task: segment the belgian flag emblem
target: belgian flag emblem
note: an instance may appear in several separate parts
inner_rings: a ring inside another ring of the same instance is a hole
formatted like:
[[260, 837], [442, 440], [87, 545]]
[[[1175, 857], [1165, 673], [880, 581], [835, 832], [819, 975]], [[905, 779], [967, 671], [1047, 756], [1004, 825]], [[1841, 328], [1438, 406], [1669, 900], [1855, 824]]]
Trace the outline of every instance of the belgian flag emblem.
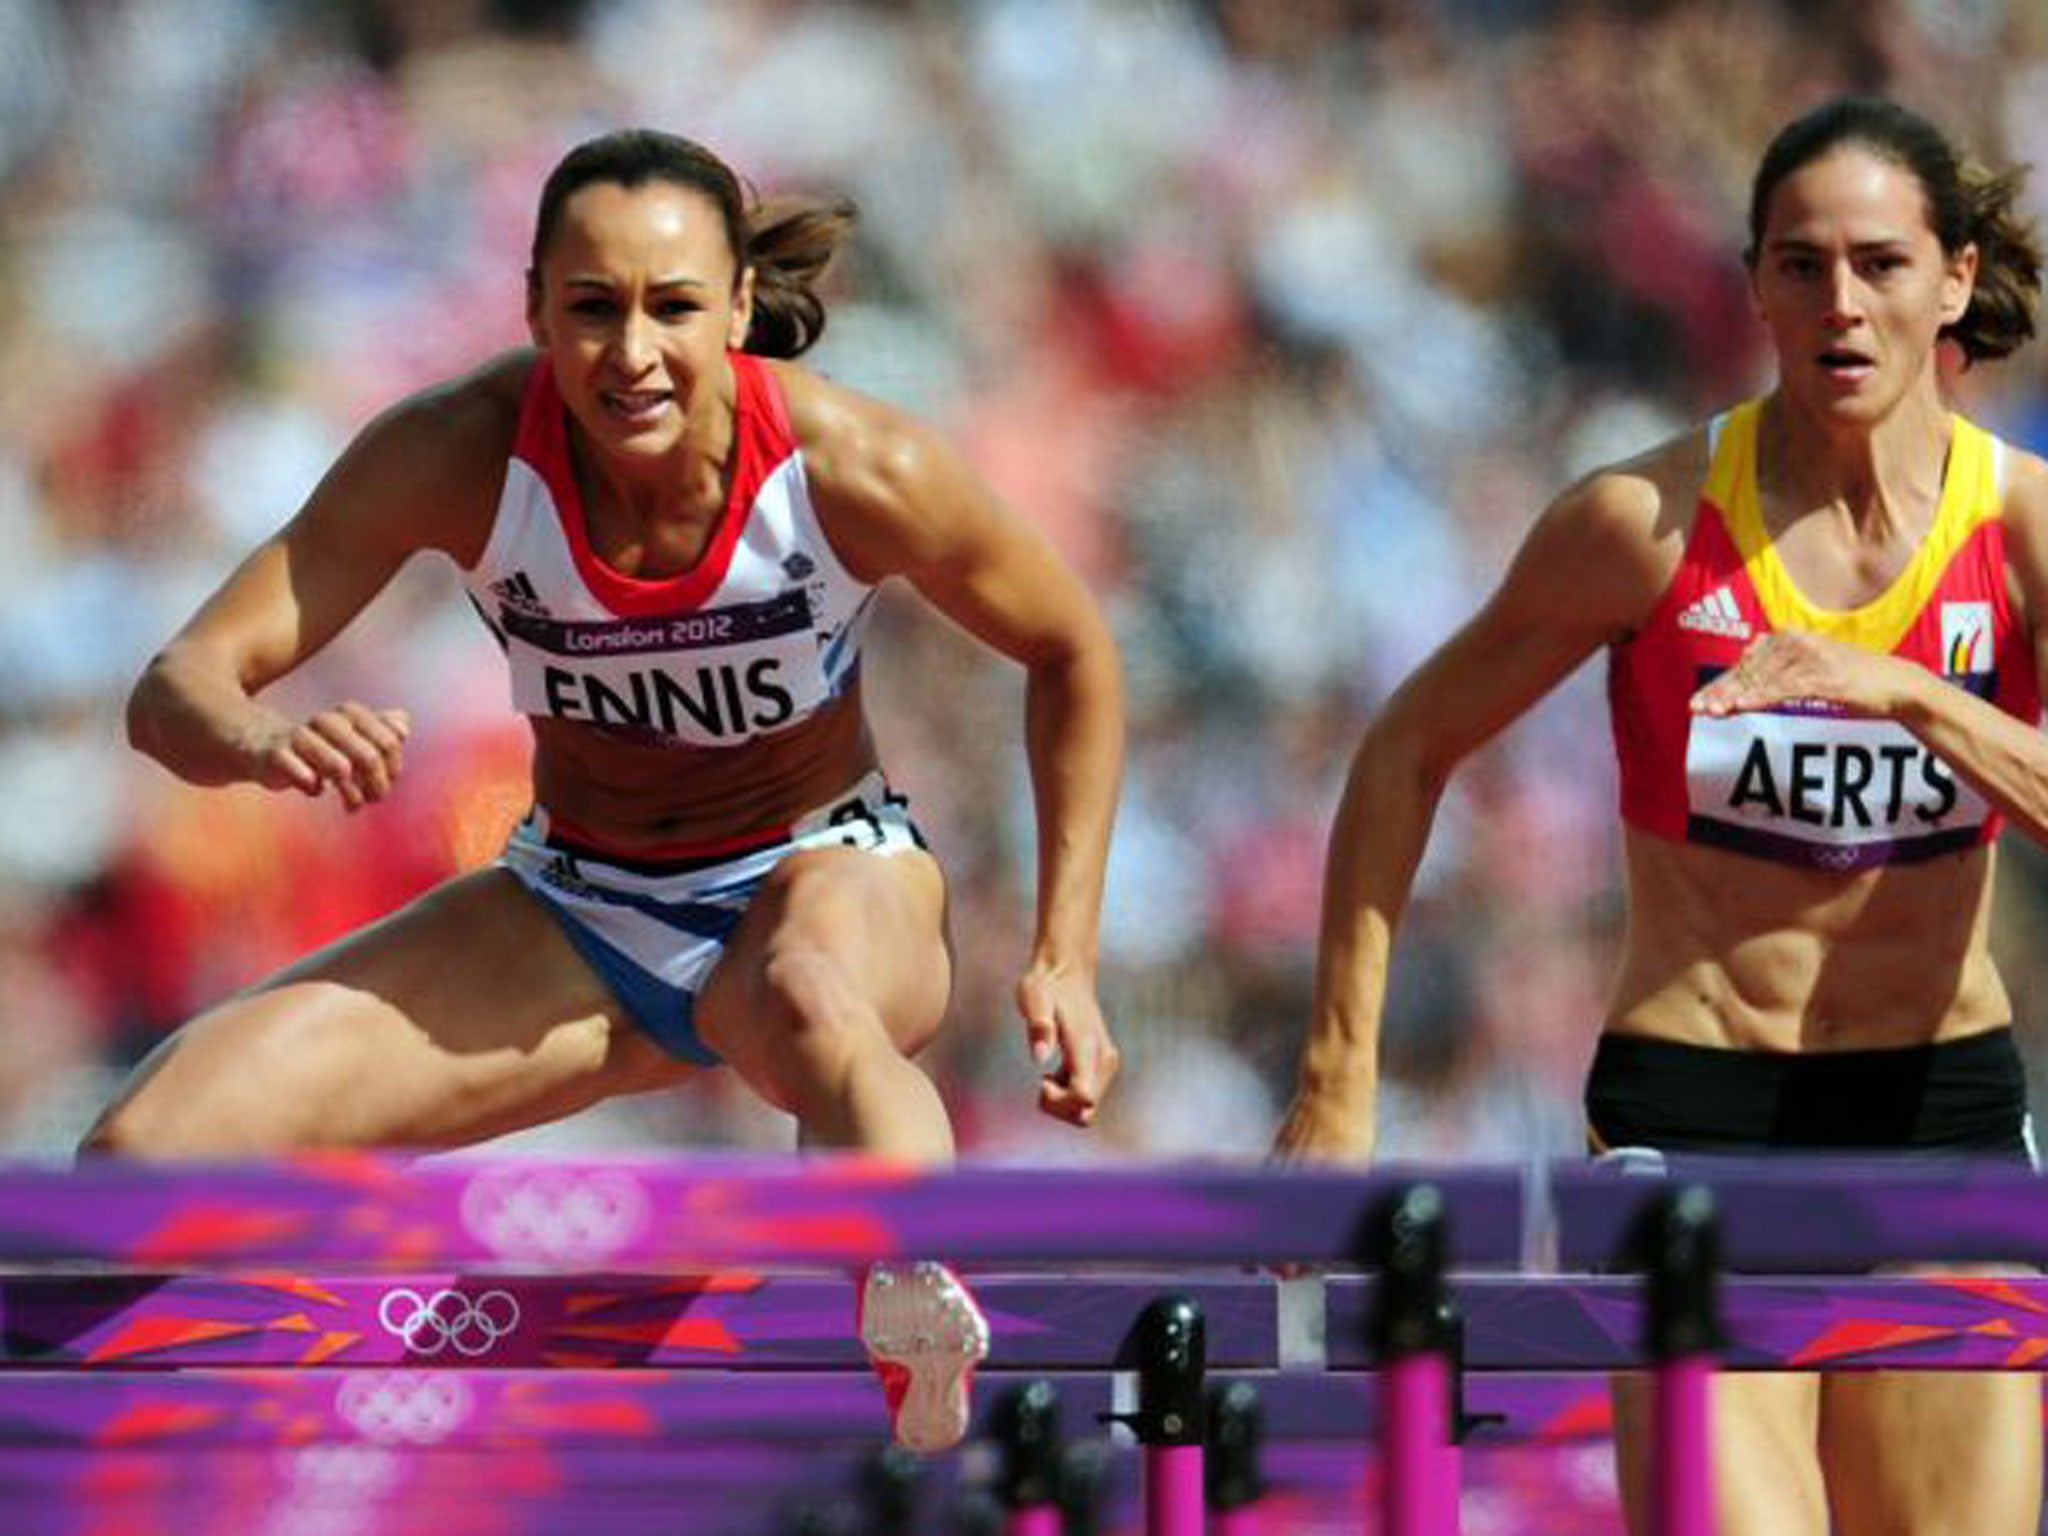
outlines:
[[1944, 602], [1941, 606], [1942, 650], [1942, 670], [1949, 677], [1987, 674], [1995, 670], [1991, 604], [1987, 600]]

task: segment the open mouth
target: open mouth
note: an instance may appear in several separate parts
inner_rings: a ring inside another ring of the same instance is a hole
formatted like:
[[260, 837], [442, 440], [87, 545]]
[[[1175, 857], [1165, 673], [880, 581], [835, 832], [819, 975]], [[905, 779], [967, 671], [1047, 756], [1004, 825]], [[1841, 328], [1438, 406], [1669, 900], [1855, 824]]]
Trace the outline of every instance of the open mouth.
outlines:
[[1875, 371], [1875, 361], [1867, 354], [1851, 348], [1831, 348], [1819, 353], [1816, 360], [1822, 371], [1832, 378], [1845, 382], [1859, 381]]
[[668, 391], [644, 390], [606, 390], [601, 393], [601, 398], [607, 410], [616, 417], [629, 423], [644, 424], [658, 419], [670, 404], [672, 397]]

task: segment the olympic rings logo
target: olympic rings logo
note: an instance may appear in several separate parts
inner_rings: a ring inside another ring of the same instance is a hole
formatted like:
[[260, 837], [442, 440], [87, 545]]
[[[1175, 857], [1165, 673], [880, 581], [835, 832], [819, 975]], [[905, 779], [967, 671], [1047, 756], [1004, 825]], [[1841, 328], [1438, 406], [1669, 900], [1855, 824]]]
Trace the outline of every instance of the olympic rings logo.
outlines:
[[407, 1286], [388, 1291], [379, 1303], [378, 1316], [383, 1328], [403, 1340], [410, 1355], [434, 1356], [448, 1349], [470, 1360], [484, 1356], [518, 1327], [522, 1316], [517, 1298], [502, 1288], [471, 1295], [444, 1287], [424, 1296]]
[[463, 1190], [459, 1207], [467, 1230], [505, 1259], [585, 1266], [612, 1258], [640, 1237], [647, 1227], [650, 1202], [644, 1186], [633, 1175], [613, 1170], [573, 1171], [544, 1168], [518, 1171], [492, 1170], [476, 1175]]
[[470, 1389], [459, 1377], [445, 1372], [393, 1371], [350, 1376], [340, 1387], [335, 1402], [336, 1413], [343, 1422], [372, 1442], [385, 1445], [398, 1444], [427, 1445], [443, 1440], [471, 1416], [475, 1403]]

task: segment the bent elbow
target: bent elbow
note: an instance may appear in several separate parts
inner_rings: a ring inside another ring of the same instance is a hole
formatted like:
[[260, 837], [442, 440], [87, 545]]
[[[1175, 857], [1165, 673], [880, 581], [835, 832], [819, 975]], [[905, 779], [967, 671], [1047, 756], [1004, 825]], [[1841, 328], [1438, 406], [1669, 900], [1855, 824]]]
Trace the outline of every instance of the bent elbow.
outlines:
[[153, 746], [155, 735], [153, 723], [154, 697], [157, 690], [157, 673], [162, 659], [160, 654], [150, 661], [129, 692], [126, 703], [124, 717], [126, 739], [130, 748], [145, 755], [154, 756]]
[[168, 649], [155, 654], [146, 665], [129, 692], [124, 713], [125, 734], [131, 749], [163, 763], [165, 714], [173, 705], [176, 685], [170, 673], [172, 654]]
[[1466, 754], [1458, 745], [1411, 714], [1391, 706], [1376, 716], [1368, 726], [1359, 745], [1354, 774], [1370, 774], [1394, 793], [1428, 806], [1438, 802], [1453, 773]]

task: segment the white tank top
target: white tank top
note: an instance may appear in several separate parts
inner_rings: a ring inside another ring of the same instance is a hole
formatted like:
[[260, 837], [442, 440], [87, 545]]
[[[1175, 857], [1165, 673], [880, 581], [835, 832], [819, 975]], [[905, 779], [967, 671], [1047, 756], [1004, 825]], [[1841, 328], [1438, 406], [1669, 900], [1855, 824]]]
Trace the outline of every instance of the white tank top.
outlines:
[[515, 440], [489, 543], [478, 563], [461, 574], [469, 596], [506, 651], [515, 709], [605, 729], [638, 740], [697, 746], [729, 746], [792, 726], [846, 689], [854, 679], [873, 588], [850, 575], [834, 556], [811, 506], [801, 457], [776, 381], [762, 360], [736, 352], [736, 461], [728, 504], [701, 559], [688, 572], [651, 581], [628, 576], [605, 565], [592, 549], [569, 454], [565, 412], [547, 359], [538, 360], [525, 388]]

